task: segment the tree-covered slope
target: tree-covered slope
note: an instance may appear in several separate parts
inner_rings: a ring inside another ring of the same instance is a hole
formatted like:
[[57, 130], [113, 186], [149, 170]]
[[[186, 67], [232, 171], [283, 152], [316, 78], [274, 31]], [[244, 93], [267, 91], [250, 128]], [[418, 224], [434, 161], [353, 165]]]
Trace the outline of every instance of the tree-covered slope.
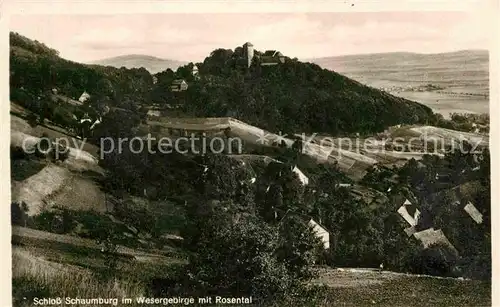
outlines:
[[[197, 63], [201, 78], [194, 78], [191, 73], [192, 63], [181, 67], [175, 72], [169, 69], [156, 75], [158, 81], [154, 86], [152, 77], [146, 69], [130, 69], [81, 64], [60, 58], [57, 51], [39, 42], [31, 40], [16, 33], [10, 33], [10, 69], [11, 95], [15, 96], [21, 88], [34, 98], [56, 87], [64, 95], [77, 98], [86, 90], [92, 97], [94, 103], [104, 102], [136, 111], [138, 105], [155, 103], [182, 104], [187, 114], [200, 117], [231, 116], [268, 130], [276, 132], [313, 132], [333, 134], [359, 133], [370, 133], [383, 130], [387, 126], [404, 123], [432, 123], [434, 119], [431, 109], [421, 104], [393, 96], [361, 84], [335, 72], [321, 68], [317, 65], [287, 58], [285, 63], [273, 66], [260, 66], [258, 50], [250, 68], [246, 67], [242, 48], [214, 50], [202, 63]], [[177, 78], [185, 78], [190, 85], [186, 93], [170, 93], [170, 83]]]
[[[58, 52], [37, 41], [34, 41], [19, 34], [10, 32], [10, 78], [11, 98], [15, 99], [21, 89], [22, 89], [24, 99], [34, 98], [54, 88], [58, 89], [61, 94], [78, 99], [83, 92], [87, 91], [94, 102], [105, 102], [131, 109], [131, 103], [135, 105], [142, 102], [146, 102], [147, 93], [151, 90], [153, 83], [152, 77], [145, 68], [137, 69], [120, 69], [95, 65], [86, 65], [66, 60], [60, 57]], [[27, 103], [25, 100], [20, 103]]]

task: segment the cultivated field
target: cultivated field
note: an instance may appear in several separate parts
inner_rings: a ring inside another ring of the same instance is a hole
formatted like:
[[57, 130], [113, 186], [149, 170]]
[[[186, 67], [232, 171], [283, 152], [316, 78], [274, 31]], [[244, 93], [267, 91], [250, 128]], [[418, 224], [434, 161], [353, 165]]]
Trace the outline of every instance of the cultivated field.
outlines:
[[[346, 138], [338, 139], [326, 135], [316, 136], [311, 141], [311, 136], [303, 135], [295, 135], [305, 140], [303, 149], [304, 153], [322, 163], [338, 163], [339, 168], [350, 177], [355, 180], [361, 179], [369, 167], [375, 164], [390, 165], [400, 165], [413, 158], [417, 160], [422, 159], [423, 155], [431, 153], [442, 156], [444, 152], [444, 146], [466, 139], [473, 144], [488, 146], [488, 135], [460, 132], [447, 129], [429, 126], [404, 126], [402, 127], [389, 129], [381, 139]], [[166, 136], [174, 130], [191, 132], [205, 132], [223, 136], [224, 129], [229, 129], [229, 136], [242, 139], [246, 146], [268, 148], [276, 147], [282, 140], [289, 147], [295, 141], [288, 137], [282, 137], [278, 135], [229, 117], [222, 118], [165, 118], [148, 124], [158, 126], [156, 136]], [[425, 151], [424, 143], [434, 139], [440, 140], [437, 145], [443, 144], [440, 152], [430, 151]], [[397, 141], [407, 145], [411, 139], [411, 150], [397, 149], [387, 149], [386, 145], [396, 145], [390, 139], [401, 138]]]
[[[153, 278], [168, 278], [172, 268], [185, 263], [177, 250], [169, 245], [161, 249], [118, 246], [118, 269], [114, 278], [104, 278], [107, 267], [107, 260], [96, 241], [79, 237], [14, 226], [12, 230], [13, 252], [13, 295], [16, 306], [33, 306], [33, 297], [90, 297], [117, 298], [149, 295], [148, 282]], [[484, 306], [491, 305], [490, 284], [477, 281], [448, 279], [365, 270], [350, 270], [322, 269], [315, 283], [326, 285], [328, 290], [317, 306]], [[94, 176], [102, 176], [104, 171], [97, 164], [95, 146], [90, 145], [80, 150], [72, 148], [68, 159], [61, 163], [34, 160], [17, 162], [12, 183], [12, 201], [24, 201], [29, 204], [29, 215], [34, 215], [54, 204], [74, 210], [91, 211], [102, 216], [107, 212], [106, 197], [95, 180]], [[360, 179], [368, 167], [377, 163], [388, 165], [402, 163], [412, 158], [420, 159], [424, 153], [418, 153], [386, 150], [384, 141], [374, 141], [367, 147], [356, 146], [350, 147], [318, 144], [318, 138], [315, 143], [305, 144], [305, 154], [324, 162], [338, 161], [340, 168], [354, 179]], [[229, 127], [231, 136], [237, 136], [254, 146], [274, 147], [273, 143], [283, 140], [289, 147], [293, 142], [292, 138], [284, 138], [232, 118], [163, 119], [153, 124], [161, 127], [159, 134], [167, 136], [171, 129], [216, 132], [223, 136], [223, 130]], [[13, 115], [11, 119], [11, 145], [19, 146], [23, 143], [35, 145], [42, 133], [48, 133], [52, 137], [66, 136], [65, 131], [44, 127], [31, 128], [23, 118]], [[417, 137], [425, 134], [450, 141], [458, 136], [455, 131], [433, 127], [404, 126], [396, 129], [389, 129], [388, 136]], [[373, 199], [386, 197], [382, 193], [354, 184], [351, 190], [362, 197]], [[267, 163], [275, 160], [265, 155], [236, 155], [232, 157], [245, 161], [261, 160]], [[488, 145], [487, 136], [462, 133], [467, 139], [474, 140], [480, 137], [483, 145]], [[147, 200], [136, 196], [132, 201], [139, 206], [144, 206]]]

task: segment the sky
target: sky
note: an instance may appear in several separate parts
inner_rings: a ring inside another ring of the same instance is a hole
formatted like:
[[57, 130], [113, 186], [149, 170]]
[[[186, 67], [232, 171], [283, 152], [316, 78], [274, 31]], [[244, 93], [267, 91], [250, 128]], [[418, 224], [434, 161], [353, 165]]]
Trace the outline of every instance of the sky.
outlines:
[[489, 49], [488, 32], [485, 27], [484, 17], [473, 11], [438, 12], [432, 11], [416, 11], [412, 12], [375, 12], [277, 13], [192, 13], [152, 14], [148, 13], [104, 15], [86, 14], [79, 15], [47, 14], [10, 16], [9, 29], [42, 42], [59, 51], [63, 58], [80, 62], [87, 62], [115, 56], [130, 54], [143, 54], [168, 59], [197, 62], [202, 60], [215, 48], [236, 48], [249, 40], [257, 50], [277, 49], [287, 56], [303, 59], [331, 56], [402, 51], [422, 53], [434, 53], [468, 49]]

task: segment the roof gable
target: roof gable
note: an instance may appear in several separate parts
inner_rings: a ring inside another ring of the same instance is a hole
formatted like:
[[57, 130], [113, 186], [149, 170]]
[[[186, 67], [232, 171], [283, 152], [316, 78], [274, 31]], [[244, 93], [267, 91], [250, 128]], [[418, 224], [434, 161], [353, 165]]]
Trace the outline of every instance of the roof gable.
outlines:
[[183, 79], [177, 79], [173, 81], [172, 84], [173, 85], [179, 85], [184, 84], [187, 82]]

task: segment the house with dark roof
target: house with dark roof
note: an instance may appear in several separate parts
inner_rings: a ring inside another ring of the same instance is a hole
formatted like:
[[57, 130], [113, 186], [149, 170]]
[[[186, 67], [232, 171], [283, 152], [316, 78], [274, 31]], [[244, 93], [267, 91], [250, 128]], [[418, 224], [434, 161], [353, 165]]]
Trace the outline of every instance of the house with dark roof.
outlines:
[[183, 79], [177, 79], [173, 81], [171, 85], [171, 90], [174, 92], [178, 92], [187, 90], [188, 86], [187, 82]]
[[267, 50], [265, 53], [260, 56], [260, 60], [261, 66], [268, 66], [281, 64], [285, 62], [285, 58], [281, 52], [274, 50]]

